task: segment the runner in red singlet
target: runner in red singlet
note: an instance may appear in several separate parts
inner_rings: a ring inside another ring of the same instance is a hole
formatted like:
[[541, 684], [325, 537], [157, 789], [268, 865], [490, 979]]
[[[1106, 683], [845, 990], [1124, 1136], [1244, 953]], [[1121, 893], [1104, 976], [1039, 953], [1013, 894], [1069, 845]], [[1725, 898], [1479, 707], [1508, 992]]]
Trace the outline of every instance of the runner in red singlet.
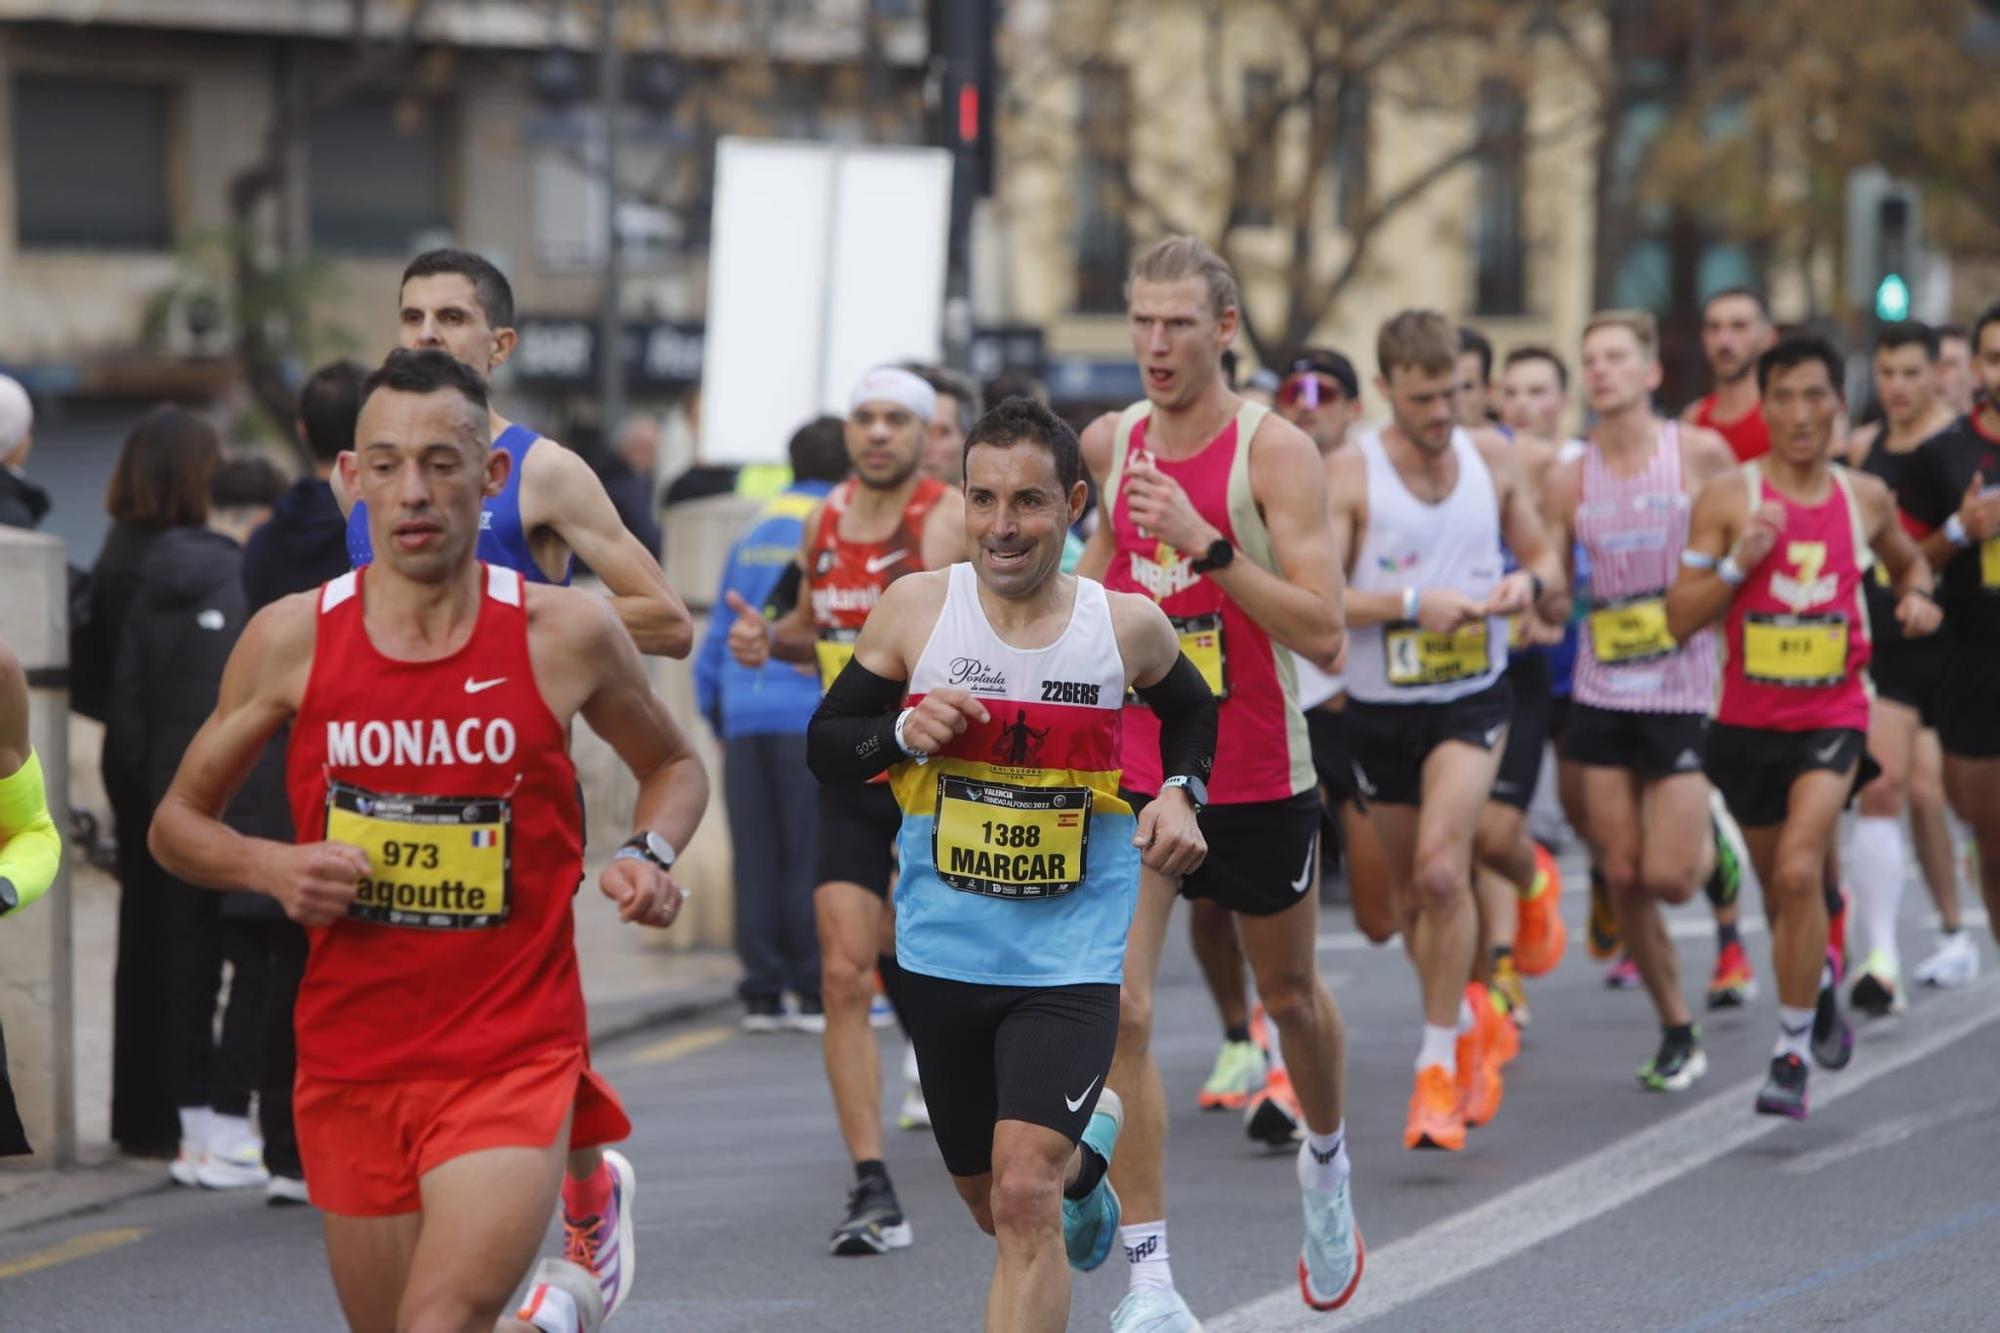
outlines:
[[[732, 592], [728, 602], [737, 617], [728, 637], [731, 653], [744, 667], [757, 668], [770, 658], [816, 665], [824, 690], [851, 659], [860, 629], [888, 585], [909, 572], [947, 567], [966, 554], [963, 493], [918, 471], [937, 398], [927, 382], [907, 370], [880, 367], [865, 374], [853, 391], [845, 438], [856, 475], [833, 490], [805, 525], [795, 585], [804, 591], [773, 621]], [[821, 786], [818, 803], [815, 909], [821, 945], [825, 1064], [839, 1124], [857, 1176], [844, 1215], [828, 1242], [835, 1255], [870, 1255], [908, 1246], [913, 1238], [882, 1160], [880, 1057], [868, 1017], [878, 967], [892, 1004], [900, 1003], [888, 895], [895, 872], [893, 849], [903, 818], [887, 783]]]
[[1740, 463], [1764, 456], [1770, 449], [1770, 434], [1759, 405], [1759, 393], [1754, 371], [1760, 356], [1772, 343], [1776, 333], [1764, 297], [1749, 288], [1735, 287], [1713, 293], [1703, 305], [1702, 345], [1715, 385], [1710, 393], [1690, 404], [1682, 414], [1682, 422], [1721, 433]]
[[1865, 776], [1869, 697], [1861, 674], [1871, 651], [1862, 584], [1878, 556], [1895, 581], [1897, 620], [1906, 636], [1929, 634], [1940, 624], [1929, 565], [1896, 519], [1894, 503], [1880, 480], [1829, 465], [1829, 445], [1843, 408], [1839, 352], [1817, 336], [1794, 336], [1779, 343], [1759, 360], [1756, 375], [1774, 448], [1768, 457], [1710, 481], [1696, 502], [1680, 573], [1667, 594], [1667, 628], [1677, 643], [1722, 620], [1726, 652], [1720, 703], [1709, 737], [1705, 768], [1741, 825], [1767, 903], [1781, 1031], [1768, 1078], [1756, 1102], [1759, 1113], [1806, 1117], [1807, 1050], [1825, 1068], [1843, 1068], [1851, 1055], [1851, 1033], [1837, 1003], [1839, 957], [1831, 945], [1823, 891], [1826, 859], [1840, 812]]
[[[566, 737], [577, 716], [610, 742], [639, 781], [634, 834], [599, 880], [625, 921], [670, 925], [684, 899], [669, 870], [706, 806], [706, 777], [648, 680], [631, 639], [602, 598], [528, 582], [474, 558], [481, 499], [504, 486], [508, 457], [491, 449], [484, 383], [445, 353], [396, 351], [364, 387], [355, 486], [369, 507], [374, 564], [260, 611], [230, 657], [216, 711], [192, 744], [155, 820], [150, 845], [162, 864], [189, 883], [268, 893], [311, 932], [311, 952], [298, 1002], [297, 1128], [314, 1202], [324, 1209], [328, 1259], [347, 1322], [358, 1331], [419, 1327], [595, 1330], [607, 1303], [591, 1272], [562, 1260], [544, 1261], [519, 1322], [498, 1317], [532, 1260], [554, 1206], [567, 1150], [621, 1139], [630, 1128], [611, 1091], [591, 1071], [570, 911], [582, 872], [581, 819]], [[287, 779], [299, 846], [244, 837], [217, 818], [273, 732], [293, 724]]]

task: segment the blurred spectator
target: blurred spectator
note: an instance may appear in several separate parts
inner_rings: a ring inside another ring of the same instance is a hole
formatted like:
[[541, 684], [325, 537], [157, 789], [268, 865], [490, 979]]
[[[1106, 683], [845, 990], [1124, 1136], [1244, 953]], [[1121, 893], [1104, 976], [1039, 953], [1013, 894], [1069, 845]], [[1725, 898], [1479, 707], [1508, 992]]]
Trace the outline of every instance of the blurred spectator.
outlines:
[[[731, 615], [717, 610], [695, 661], [697, 705], [724, 746], [723, 787], [734, 853], [736, 947], [745, 973], [738, 989], [745, 1006], [744, 1026], [751, 1031], [774, 1031], [785, 1022], [781, 992], [792, 991], [808, 1024], [821, 1015], [819, 950], [813, 906], [816, 793], [805, 763], [805, 730], [821, 693], [814, 669], [773, 660], [755, 671], [739, 666], [726, 650]], [[787, 570], [794, 570], [806, 518], [849, 469], [842, 420], [826, 415], [802, 427], [789, 443], [793, 485], [767, 502], [732, 547], [714, 603], [719, 609], [733, 590], [752, 606], [766, 606]]]
[[167, 1075], [166, 977], [158, 944], [164, 928], [162, 873], [145, 846], [151, 811], [141, 742], [108, 713], [125, 619], [158, 544], [169, 531], [203, 529], [209, 513], [209, 486], [221, 455], [216, 430], [202, 417], [177, 407], [162, 406], [148, 413], [125, 440], [107, 487], [106, 508], [113, 522], [79, 599], [84, 610], [72, 636], [72, 700], [74, 708], [107, 723], [99, 765], [112, 814], [120, 892], [118, 949], [114, 989], [111, 1135], [130, 1154], [171, 1156], [181, 1137]]
[[924, 379], [937, 395], [937, 407], [929, 427], [920, 469], [926, 474], [954, 486], [963, 486], [963, 458], [965, 438], [983, 411], [977, 386], [966, 376], [944, 368], [912, 364], [907, 367]]
[[[48, 810], [40, 765], [31, 747], [29, 704], [26, 676], [8, 643], [0, 638], [0, 918], [7, 917], [46, 894], [57, 871], [61, 854], [61, 839]], [[12, 1092], [4, 1039], [0, 1033], [0, 1158], [32, 1153]]]
[[248, 609], [253, 612], [285, 595], [313, 588], [348, 571], [349, 566], [345, 544], [346, 521], [331, 490], [330, 480], [339, 452], [353, 448], [360, 389], [368, 371], [353, 361], [338, 361], [319, 369], [303, 385], [297, 430], [312, 459], [312, 474], [298, 479], [272, 506], [273, 521], [258, 529], [245, 544], [243, 563]]
[[48, 510], [50, 503], [47, 492], [27, 478], [24, 469], [32, 447], [33, 409], [27, 393], [16, 380], [0, 374], [0, 525], [34, 530]]
[[657, 518], [655, 472], [661, 441], [661, 426], [657, 417], [641, 414], [627, 417], [619, 427], [612, 445], [614, 454], [601, 472], [605, 489], [626, 528], [657, 557], [661, 552], [662, 532]]
[[1279, 380], [1275, 372], [1265, 368], [1261, 368], [1251, 374], [1238, 391], [1240, 396], [1268, 407], [1274, 406]]
[[1036, 377], [1027, 371], [1011, 369], [1002, 372], [985, 382], [982, 393], [982, 405], [989, 409], [1009, 397], [1020, 396], [1030, 398], [1045, 405], [1050, 403], [1048, 388]]

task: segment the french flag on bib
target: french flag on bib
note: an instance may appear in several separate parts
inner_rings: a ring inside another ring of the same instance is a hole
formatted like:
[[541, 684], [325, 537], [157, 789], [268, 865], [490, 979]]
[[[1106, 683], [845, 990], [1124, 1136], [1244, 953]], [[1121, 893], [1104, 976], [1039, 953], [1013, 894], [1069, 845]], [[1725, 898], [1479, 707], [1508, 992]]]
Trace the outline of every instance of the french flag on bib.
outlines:
[[471, 845], [476, 848], [481, 848], [495, 846], [496, 838], [494, 831], [490, 829], [475, 829], [470, 832]]

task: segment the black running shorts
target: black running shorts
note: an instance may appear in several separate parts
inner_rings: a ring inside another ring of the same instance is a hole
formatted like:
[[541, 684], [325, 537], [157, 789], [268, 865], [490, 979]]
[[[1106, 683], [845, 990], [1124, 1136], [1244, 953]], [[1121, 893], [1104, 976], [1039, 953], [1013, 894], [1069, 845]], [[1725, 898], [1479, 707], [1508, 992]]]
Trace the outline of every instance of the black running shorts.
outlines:
[[[815, 855], [815, 886], [835, 882], [852, 882], [886, 899], [895, 873], [894, 847], [903, 820], [892, 791], [886, 783], [820, 785], [818, 795], [818, 822]], [[774, 817], [783, 818], [783, 811], [772, 811]]]
[[1923, 727], [1936, 729], [1945, 715], [1941, 710], [1941, 697], [1949, 662], [1949, 645], [1937, 634], [1917, 639], [1887, 639], [1875, 644], [1867, 670], [1874, 684], [1877, 697], [1900, 704], [1917, 712]]
[[1422, 767], [1433, 750], [1448, 742], [1460, 742], [1491, 751], [1499, 744], [1512, 716], [1511, 690], [1504, 675], [1484, 690], [1445, 703], [1377, 704], [1348, 699], [1346, 715], [1356, 781], [1365, 802], [1413, 806], [1420, 800]]
[[[1204, 863], [1182, 881], [1179, 894], [1190, 899], [1208, 899], [1229, 910], [1251, 916], [1271, 916], [1292, 907], [1317, 886], [1317, 850], [1323, 807], [1316, 787], [1282, 800], [1211, 805], [1200, 812], [1199, 824], [1208, 849]], [[1138, 812], [1153, 798], [1127, 789], [1120, 793]]]
[[1705, 765], [1707, 774], [1739, 824], [1749, 829], [1782, 825], [1787, 813], [1791, 789], [1797, 778], [1814, 771], [1842, 772], [1854, 766], [1856, 770], [1849, 799], [1880, 770], [1867, 754], [1865, 733], [1851, 728], [1830, 728], [1796, 732], [1785, 732], [1712, 723], [1709, 729]]
[[1350, 750], [1347, 738], [1344, 714], [1323, 705], [1305, 711], [1312, 760], [1316, 774], [1331, 806], [1359, 802], [1359, 794], [1354, 785]]
[[1937, 714], [1936, 726], [1944, 752], [1962, 759], [2000, 759], [2000, 664], [1976, 658], [1969, 650], [1953, 642], [1936, 700]]
[[1552, 713], [1551, 676], [1547, 654], [1540, 652], [1516, 652], [1510, 655], [1506, 676], [1513, 697], [1510, 725], [1491, 800], [1524, 811], [1530, 804], [1539, 781]]
[[1572, 706], [1562, 752], [1563, 759], [1591, 766], [1629, 770], [1644, 780], [1655, 780], [1686, 773], [1703, 773], [1708, 719], [1703, 714], [1642, 712], [1606, 709], [1576, 701]]
[[1037, 988], [992, 986], [938, 978], [905, 969], [902, 974], [903, 1009], [909, 1038], [914, 1046], [933, 1133], [949, 1174], [965, 1178], [990, 1172], [994, 1126], [998, 1120], [1018, 1120], [1050, 1128], [1076, 1143], [1090, 1119], [1109, 1071], [1118, 1035], [1119, 987], [1106, 983]]

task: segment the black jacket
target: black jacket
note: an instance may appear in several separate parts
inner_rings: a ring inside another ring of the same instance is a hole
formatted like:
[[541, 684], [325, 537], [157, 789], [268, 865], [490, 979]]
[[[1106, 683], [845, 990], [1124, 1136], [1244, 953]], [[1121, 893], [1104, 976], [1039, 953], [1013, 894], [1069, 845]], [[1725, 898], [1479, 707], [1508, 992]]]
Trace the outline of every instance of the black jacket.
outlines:
[[270, 519], [252, 534], [243, 552], [243, 579], [250, 613], [284, 596], [311, 589], [348, 571], [345, 522], [328, 482], [309, 477], [299, 480], [275, 502]]
[[51, 506], [47, 491], [6, 465], [0, 465], [0, 525], [33, 530], [37, 528]]

